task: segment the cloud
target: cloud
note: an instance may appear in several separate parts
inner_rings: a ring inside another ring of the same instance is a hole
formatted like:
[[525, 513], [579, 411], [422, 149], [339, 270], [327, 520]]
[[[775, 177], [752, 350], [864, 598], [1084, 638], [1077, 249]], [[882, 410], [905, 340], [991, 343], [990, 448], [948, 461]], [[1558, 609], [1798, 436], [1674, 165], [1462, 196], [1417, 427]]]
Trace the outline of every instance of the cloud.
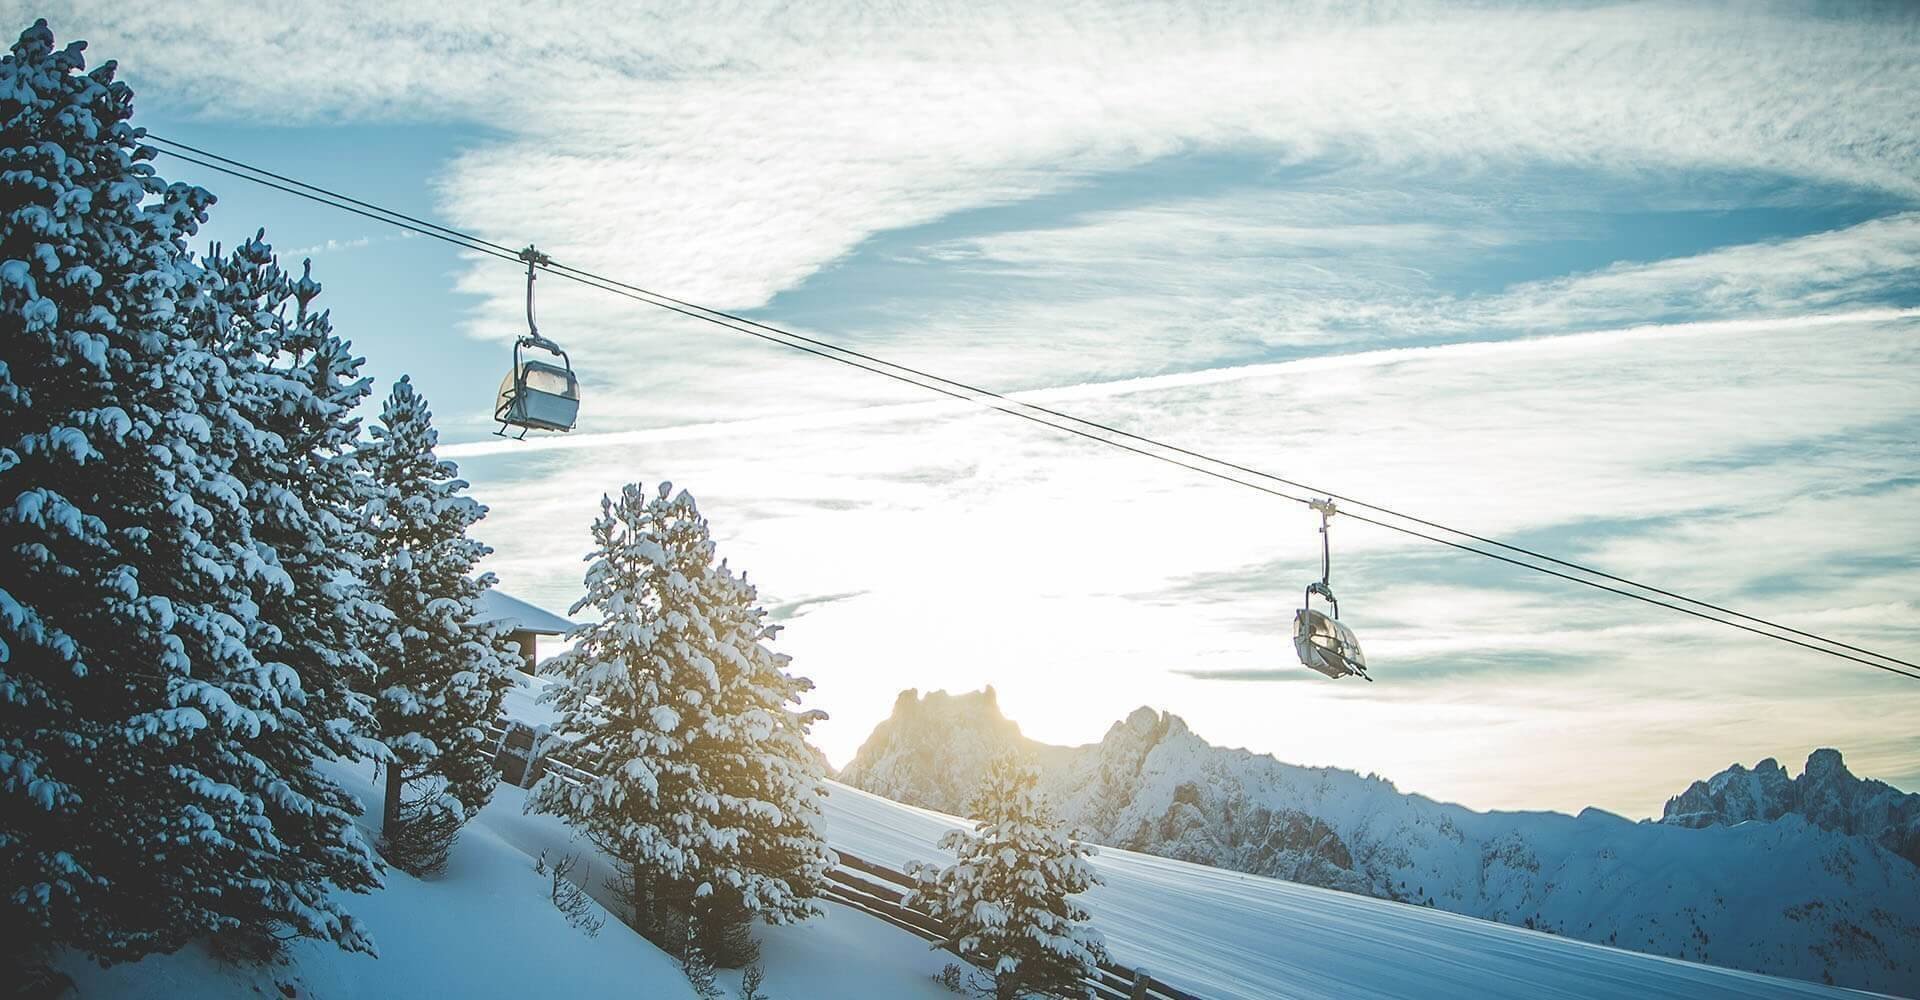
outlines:
[[[117, 55], [151, 96], [209, 117], [296, 120], [466, 118], [499, 130], [500, 138], [459, 152], [438, 184], [441, 214], [458, 226], [507, 243], [537, 242], [568, 262], [726, 308], [755, 308], [822, 275], [874, 237], [986, 207], [1032, 202], [1156, 160], [1234, 149], [1276, 166], [1349, 163], [1408, 180], [1487, 175], [1544, 164], [1624, 176], [1664, 170], [1743, 172], [1919, 196], [1920, 139], [1896, 94], [1920, 89], [1920, 19], [1890, 13], [1841, 19], [1785, 5], [1756, 10], [1676, 4], [1461, 9], [1417, 2], [1339, 8], [1245, 2], [1188, 10], [1090, 2], [1061, 5], [910, 3], [884, 9], [833, 3], [757, 12], [664, 2], [618, 17], [587, 3], [412, 8], [352, 2], [241, 14], [225, 4], [127, 4], [83, 0], [60, 32], [88, 34], [100, 55]], [[638, 312], [629, 302], [558, 292], [549, 315], [602, 381], [591, 427], [660, 423], [667, 408], [724, 399], [769, 414], [885, 395], [741, 345], [717, 345], [679, 321]], [[913, 356], [1017, 350], [1021, 366], [1096, 378], [1139, 373], [1154, 358], [1083, 350], [1110, 328], [1102, 324], [990, 325], [958, 309], [932, 330], [873, 332]], [[1197, 310], [1139, 295], [1115, 301], [1151, 327], [1181, 334], [1220, 327], [1174, 361], [1196, 367], [1328, 324], [1333, 317], [1243, 298]], [[500, 339], [518, 328], [518, 287], [483, 263], [459, 287], [485, 297], [470, 322], [475, 335]], [[1346, 307], [1394, 286], [1395, 270], [1353, 268], [1327, 290]], [[1347, 226], [1345, 251], [1437, 237], [1416, 225]], [[1034, 343], [1035, 329], [1054, 331], [1052, 360]]]
[[330, 238], [320, 243], [280, 251], [281, 256], [288, 259], [295, 259], [333, 253], [348, 252], [365, 248], [379, 243], [417, 238], [415, 233], [405, 231], [381, 235], [366, 235], [345, 239]]
[[859, 597], [864, 591], [850, 591], [843, 593], [822, 595], [777, 603], [769, 605], [767, 609], [769, 617], [773, 622], [782, 623], [805, 616], [809, 611], [826, 605]]
[[[880, 18], [861, 41], [827, 46], [805, 59], [731, 37], [724, 67], [608, 80], [591, 88], [618, 100], [545, 103], [524, 134], [460, 155], [441, 185], [444, 208], [460, 225], [506, 240], [535, 239], [573, 263], [725, 308], [757, 308], [824, 275], [877, 235], [935, 222], [968, 210], [1055, 198], [1090, 180], [1166, 157], [1220, 149], [1258, 150], [1275, 164], [1352, 160], [1404, 176], [1546, 163], [1606, 171], [1722, 168], [1919, 193], [1907, 168], [1920, 149], [1898, 113], [1860, 95], [1910, 70], [1880, 58], [1890, 37], [1862, 24], [1761, 18], [1729, 20], [1675, 9], [1639, 9], [1632, 18], [1583, 12], [1491, 17], [1414, 11], [1355, 25], [1251, 6], [1230, 12], [1238, 24], [1151, 23], [1093, 7], [1072, 22], [1003, 11], [1005, 29], [968, 33], [933, 15], [930, 25]], [[1473, 319], [1421, 308], [1419, 275], [1381, 253], [1445, 241], [1441, 226], [1385, 223], [1296, 229], [1297, 258], [1261, 260], [1277, 240], [1215, 220], [1187, 231], [1240, 251], [1237, 261], [1196, 257], [1157, 282], [1135, 267], [1108, 273], [1107, 293], [1049, 290], [1032, 310], [1004, 290], [985, 303], [944, 303], [934, 317], [908, 298], [887, 327], [829, 334], [972, 378], [1112, 377], [1250, 356], [1330, 329]], [[886, 390], [814, 377], [811, 359], [777, 359], [763, 345], [722, 345], [621, 302], [583, 299], [563, 314], [596, 371], [618, 373], [590, 421], [658, 423], [658, 401], [750, 400], [762, 412], [791, 412]], [[490, 269], [461, 287], [491, 296], [474, 321], [479, 333], [511, 330], [519, 305]], [[1453, 253], [1511, 236], [1450, 226]], [[1780, 84], [1803, 60], [1819, 60], [1821, 83]], [[1207, 268], [1255, 281], [1176, 284]], [[1274, 283], [1296, 290], [1275, 302], [1260, 293]], [[1123, 345], [1109, 335], [1121, 323], [1136, 331]], [[1160, 210], [1136, 234], [1179, 214]], [[1527, 322], [1517, 298], [1503, 318]], [[1312, 260], [1339, 251], [1339, 267]]]
[[1137, 208], [1089, 212], [1053, 228], [1005, 231], [941, 243], [931, 252], [982, 271], [1046, 278], [1074, 291], [1002, 294], [992, 315], [976, 319], [957, 340], [970, 348], [989, 341], [998, 357], [1035, 365], [1048, 362], [1020, 338], [1024, 331], [1050, 330], [1043, 347], [1055, 355], [1083, 358], [1114, 328], [1151, 331], [1131, 342], [1138, 354], [1101, 350], [1100, 358], [1134, 369], [1169, 355], [1169, 346], [1195, 356], [1246, 355], [1284, 344], [1323, 352], [1355, 344], [1470, 339], [1724, 318], [1784, 317], [1904, 301], [1920, 283], [1920, 213], [1900, 213], [1825, 232], [1721, 247], [1706, 252], [1651, 261], [1622, 261], [1596, 270], [1522, 282], [1475, 295], [1442, 288], [1427, 271], [1487, 254], [1488, 250], [1568, 237], [1558, 222], [1524, 221], [1466, 203], [1432, 205], [1424, 216], [1387, 191], [1310, 195], [1253, 190]]
[[370, 235], [342, 240], [329, 238], [322, 243], [299, 247], [283, 251], [283, 256], [291, 259], [359, 249], [371, 245], [373, 239]]
[[1292, 668], [1275, 669], [1179, 670], [1173, 671], [1180, 675], [1200, 680], [1238, 681], [1245, 682], [1289, 682], [1306, 681], [1318, 675], [1305, 674], [1301, 670]]
[[[1807, 316], [1769, 317], [1641, 326], [1517, 340], [1463, 342], [1429, 347], [1394, 348], [1267, 363], [1064, 385], [1006, 393], [1010, 409], [1022, 403], [1057, 409], [1071, 404], [1120, 396], [1209, 387], [1254, 380], [1281, 378], [1304, 379], [1326, 372], [1387, 367], [1432, 358], [1508, 358], [1548, 352], [1592, 350], [1628, 350], [1641, 341], [1693, 337], [1733, 336], [1890, 322], [1920, 318], [1920, 309], [1890, 308]], [[483, 440], [443, 446], [439, 451], [444, 457], [459, 458], [597, 449], [626, 445], [661, 444], [710, 438], [851, 428], [866, 425], [913, 422], [990, 412], [990, 403], [944, 400], [871, 406], [784, 416], [708, 422], [625, 431], [538, 437], [523, 441]]]
[[[1021, 279], [1000, 286], [990, 306], [949, 298], [901, 297], [877, 305], [888, 343], [871, 344], [859, 329], [820, 332], [826, 338], [990, 388], [1060, 394], [1062, 382], [1123, 385], [1140, 373], [1262, 371], [1244, 360], [1391, 344], [1475, 341], [1614, 327], [1624, 320], [1676, 331], [1695, 322], [1767, 323], [1870, 311], [1887, 303], [1911, 304], [1910, 289], [1920, 284], [1920, 215], [1908, 212], [1798, 237], [1743, 243], [1665, 260], [1623, 263], [1470, 296], [1440, 290], [1414, 268], [1493, 246], [1539, 238], [1462, 205], [1420, 224], [1387, 222], [1398, 203], [1391, 198], [1335, 196], [1335, 207], [1317, 206], [1312, 196], [1235, 195], [1138, 209], [1092, 212], [1061, 226], [935, 243], [934, 254], [959, 257], [970, 272], [1032, 267], [1043, 277], [1037, 289]], [[925, 399], [926, 393], [693, 322], [669, 316], [656, 356], [624, 370], [613, 355], [577, 352], [584, 373], [602, 380], [588, 385], [594, 424], [641, 424], [627, 436], [650, 434], [681, 412], [724, 412], [824, 426], [835, 407], [864, 411], [874, 401]], [[542, 290], [543, 312], [561, 329], [590, 328], [602, 293], [551, 282]], [[1367, 247], [1358, 257], [1323, 253], [1323, 247]], [[556, 447], [580, 447], [595, 439], [590, 431]], [[626, 303], [628, 325], [649, 311]]]
[[1702, 254], [1649, 262], [1618, 263], [1601, 271], [1523, 284], [1482, 302], [1472, 303], [1455, 322], [1474, 328], [1490, 327], [1567, 329], [1576, 326], [1652, 321], [1679, 316], [1780, 314], [1811, 311], [1884, 300], [1891, 294], [1911, 290], [1920, 279], [1920, 213], [1902, 213], [1838, 230], [1788, 239], [1733, 246]]
[[[1916, 619], [1913, 500], [1917, 133], [1905, 95], [1920, 90], [1920, 20], [1895, 7], [1844, 18], [1813, 7], [1324, 5], [824, 4], [755, 10], [696, 3], [438, 6], [335, 2], [301, 9], [78, 0], [54, 29], [120, 61], [144, 102], [180, 116], [284, 124], [450, 119], [486, 124], [489, 136], [450, 155], [428, 214], [507, 244], [537, 243], [567, 262], [715, 305], [783, 316], [810, 291], [824, 297], [794, 327], [1287, 475], [1877, 643], [1908, 643]], [[1726, 762], [1832, 744], [1872, 747], [1860, 770], [1911, 773], [1913, 696], [1860, 669], [1338, 523], [1335, 579], [1382, 682], [1227, 685], [1197, 677], [1294, 671], [1286, 623], [1319, 551], [1309, 517], [1262, 497], [730, 334], [561, 281], [540, 283], [542, 325], [567, 343], [587, 385], [584, 430], [550, 445], [451, 445], [492, 512], [481, 528], [509, 590], [557, 608], [572, 604], [596, 497], [629, 481], [671, 478], [696, 490], [729, 556], [772, 594], [825, 594], [780, 639], [835, 714], [821, 738], [841, 760], [903, 687], [999, 688], [1004, 709], [1044, 740], [1088, 740], [1141, 702], [1177, 709], [1213, 740], [1392, 774], [1404, 786], [1481, 805], [1606, 805], [1631, 815]], [[1788, 202], [1812, 193], [1870, 201], [1884, 218], [1816, 233], [1459, 286], [1446, 273], [1580, 239], [1581, 214], [1667, 204]], [[478, 259], [461, 265], [468, 335], [503, 340], [522, 326], [518, 275]], [[1232, 178], [1203, 184], [1171, 168], [1234, 156]]]

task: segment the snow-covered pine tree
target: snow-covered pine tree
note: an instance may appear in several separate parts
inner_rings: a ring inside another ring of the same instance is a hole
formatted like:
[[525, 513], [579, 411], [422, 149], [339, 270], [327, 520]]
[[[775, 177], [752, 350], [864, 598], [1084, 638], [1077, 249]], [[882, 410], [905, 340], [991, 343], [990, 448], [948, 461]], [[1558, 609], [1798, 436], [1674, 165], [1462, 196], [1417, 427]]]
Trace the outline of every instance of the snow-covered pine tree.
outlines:
[[297, 668], [275, 657], [262, 636], [289, 631], [270, 611], [300, 586], [274, 548], [254, 538], [254, 494], [243, 478], [285, 443], [249, 424], [263, 361], [208, 325], [203, 293], [219, 280], [198, 268], [186, 247], [213, 198], [201, 189], [161, 181], [130, 122], [132, 95], [109, 63], [87, 74], [80, 44], [58, 50], [43, 20], [22, 34], [0, 66], [0, 232], [0, 887], [0, 965], [22, 969], [67, 946], [108, 962], [176, 948], [195, 937], [257, 926], [370, 950], [371, 942], [327, 890], [375, 885], [378, 869], [335, 788], [312, 772], [310, 748], [333, 706], [309, 716], [308, 691]]
[[944, 868], [916, 864], [909, 872], [919, 882], [907, 905], [918, 906], [950, 928], [950, 942], [992, 978], [981, 993], [1002, 1000], [1037, 995], [1088, 996], [1083, 978], [1095, 972], [1106, 954], [1102, 936], [1088, 924], [1091, 915], [1069, 897], [1101, 883], [1085, 859], [1095, 852], [1058, 824], [1037, 789], [1038, 774], [1032, 765], [1010, 755], [992, 761], [970, 808], [977, 829], [950, 831], [939, 845], [956, 856], [956, 862]]
[[691, 750], [717, 778], [723, 790], [720, 807], [744, 833], [737, 843], [736, 858], [709, 883], [710, 892], [696, 901], [698, 942], [722, 967], [739, 967], [758, 956], [745, 927], [753, 917], [775, 924], [799, 921], [820, 912], [815, 900], [835, 860], [819, 833], [820, 800], [825, 796], [823, 767], [806, 742], [807, 731], [826, 713], [795, 708], [813, 683], [788, 671], [791, 658], [768, 647], [782, 628], [769, 623], [754, 585], [722, 560], [705, 579], [723, 652], [715, 661], [721, 685], [712, 702], [713, 723], [694, 741]]
[[487, 736], [519, 660], [498, 625], [475, 621], [481, 594], [494, 583], [492, 574], [473, 576], [476, 564], [491, 550], [466, 532], [485, 516], [486, 508], [469, 497], [453, 463], [436, 458], [437, 436], [426, 401], [404, 375], [394, 386], [359, 456], [372, 488], [365, 512], [373, 547], [366, 574], [373, 600], [387, 611], [369, 648], [377, 665], [372, 680], [378, 736], [390, 749], [382, 828], [388, 860], [422, 875], [440, 868], [460, 826], [486, 803], [497, 781]]
[[602, 618], [578, 630], [575, 649], [548, 662], [561, 681], [549, 692], [562, 717], [555, 730], [586, 770], [602, 777], [580, 785], [551, 773], [534, 788], [529, 807], [564, 816], [623, 864], [636, 927], [667, 947], [690, 912], [697, 924], [695, 941], [717, 960], [743, 961], [751, 957], [734, 932], [745, 916], [784, 923], [816, 912], [812, 899], [831, 861], [816, 831], [820, 770], [803, 743], [806, 729], [817, 716], [788, 707], [811, 683], [786, 673], [787, 660], [763, 645], [773, 634], [750, 586], [716, 561], [708, 527], [692, 496], [663, 483], [652, 493], [630, 484], [617, 499], [605, 498], [593, 529], [596, 550], [586, 577], [586, 594], [573, 610], [596, 607]]
[[636, 484], [625, 486], [618, 499], [602, 496], [602, 512], [591, 527], [595, 547], [585, 579], [585, 594], [570, 610], [598, 609], [600, 620], [574, 630], [575, 647], [549, 660], [545, 669], [559, 680], [543, 695], [561, 714], [552, 734], [595, 779], [578, 785], [551, 771], [530, 792], [527, 808], [559, 815], [578, 829], [621, 865], [633, 926], [661, 946], [672, 947], [682, 918], [657, 905], [657, 897], [688, 881], [699, 866], [699, 854], [725, 842], [725, 833], [694, 819], [695, 802], [716, 800], [688, 749], [692, 731], [706, 724], [707, 696], [719, 686], [712, 656], [716, 635], [700, 582], [711, 569], [714, 547], [691, 497], [663, 483], [653, 497]]
[[[308, 263], [297, 279], [282, 269], [261, 232], [223, 256], [217, 248], [204, 262], [191, 308], [194, 329], [208, 351], [224, 358], [236, 386], [232, 407], [248, 428], [231, 471], [247, 488], [254, 543], [274, 551], [284, 584], [264, 590], [250, 643], [264, 665], [293, 671], [300, 678], [299, 725], [288, 727], [282, 737], [250, 748], [318, 808], [272, 817], [281, 836], [307, 843], [340, 837], [346, 819], [360, 810], [351, 796], [311, 767], [312, 760], [384, 755], [384, 747], [364, 735], [371, 727], [371, 701], [363, 691], [373, 671], [364, 647], [375, 612], [357, 578], [369, 542], [358, 521], [367, 490], [354, 472], [359, 423], [354, 411], [369, 392], [369, 381], [360, 375], [361, 361], [333, 331], [328, 315], [311, 307], [320, 290]], [[299, 883], [317, 890], [326, 880], [353, 879], [366, 859], [329, 853], [288, 859], [309, 869]], [[263, 913], [225, 936], [244, 953], [271, 950], [272, 921]]]

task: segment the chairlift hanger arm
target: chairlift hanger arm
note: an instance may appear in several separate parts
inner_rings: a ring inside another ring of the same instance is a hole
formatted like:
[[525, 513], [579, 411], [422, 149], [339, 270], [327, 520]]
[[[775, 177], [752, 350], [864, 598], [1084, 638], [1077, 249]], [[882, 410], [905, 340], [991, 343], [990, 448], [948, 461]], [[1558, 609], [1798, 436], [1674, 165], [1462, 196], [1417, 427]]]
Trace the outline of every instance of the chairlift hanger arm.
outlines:
[[1332, 499], [1314, 499], [1309, 501], [1309, 506], [1320, 514], [1321, 522], [1319, 530], [1322, 540], [1322, 567], [1321, 590], [1329, 599], [1333, 600], [1330, 588], [1330, 535], [1329, 530], [1330, 518], [1337, 511]]
[[558, 348], [550, 341], [540, 335], [535, 321], [534, 300], [534, 283], [536, 279], [536, 266], [547, 266], [551, 264], [550, 256], [538, 250], [530, 244], [518, 253], [518, 257], [526, 263], [526, 310], [529, 332], [525, 339], [534, 344], [558, 353]]

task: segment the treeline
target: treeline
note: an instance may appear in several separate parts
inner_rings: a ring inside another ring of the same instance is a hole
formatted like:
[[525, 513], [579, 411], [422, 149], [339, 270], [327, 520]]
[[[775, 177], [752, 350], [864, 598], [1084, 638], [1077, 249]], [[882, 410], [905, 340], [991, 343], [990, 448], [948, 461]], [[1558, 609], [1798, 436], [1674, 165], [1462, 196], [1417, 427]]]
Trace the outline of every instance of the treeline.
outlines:
[[378, 886], [384, 866], [355, 825], [356, 801], [314, 767], [315, 760], [374, 760], [389, 776], [382, 850], [405, 869], [430, 873], [494, 787], [484, 740], [518, 657], [494, 627], [475, 621], [475, 600], [493, 581], [471, 573], [486, 550], [465, 533], [484, 514], [448, 465], [434, 460], [430, 413], [403, 378], [367, 437], [354, 414], [372, 385], [322, 309], [310, 270], [284, 271], [261, 234], [230, 250], [188, 248], [215, 199], [204, 189], [162, 180], [131, 122], [132, 95], [108, 63], [88, 73], [81, 43], [58, 49], [44, 20], [21, 34], [0, 70], [0, 352], [0, 882], [5, 882], [3, 956], [8, 969], [42, 970], [60, 948], [120, 962], [206, 938], [232, 956], [263, 957], [294, 936], [370, 951], [374, 943], [334, 895]]
[[[441, 870], [461, 826], [487, 803], [496, 782], [487, 735], [519, 658], [497, 627], [476, 620], [477, 602], [493, 579], [474, 570], [488, 550], [468, 533], [485, 514], [437, 448], [428, 404], [403, 377], [369, 429], [355, 416], [373, 386], [322, 308], [310, 266], [285, 271], [261, 233], [232, 249], [190, 247], [215, 200], [205, 189], [163, 180], [132, 121], [132, 94], [109, 63], [88, 71], [81, 42], [58, 48], [44, 20], [25, 31], [0, 64], [0, 575], [0, 960], [17, 992], [52, 990], [61, 954], [124, 962], [203, 940], [232, 958], [265, 959], [298, 937], [372, 953], [375, 942], [339, 899], [378, 887], [389, 864], [425, 876]], [[718, 558], [691, 497], [662, 488], [609, 498], [593, 533], [599, 549], [583, 601], [602, 613], [559, 662], [560, 736], [608, 777], [597, 790], [543, 783], [532, 801], [578, 825], [620, 863], [624, 899], [635, 926], [678, 953], [730, 964], [751, 957], [750, 921], [804, 918], [831, 858], [814, 830], [822, 774], [804, 739], [816, 715], [793, 708], [810, 685], [765, 645], [775, 634], [748, 581]], [[370, 761], [385, 772], [385, 799], [376, 839], [361, 836], [357, 804], [315, 761]]]

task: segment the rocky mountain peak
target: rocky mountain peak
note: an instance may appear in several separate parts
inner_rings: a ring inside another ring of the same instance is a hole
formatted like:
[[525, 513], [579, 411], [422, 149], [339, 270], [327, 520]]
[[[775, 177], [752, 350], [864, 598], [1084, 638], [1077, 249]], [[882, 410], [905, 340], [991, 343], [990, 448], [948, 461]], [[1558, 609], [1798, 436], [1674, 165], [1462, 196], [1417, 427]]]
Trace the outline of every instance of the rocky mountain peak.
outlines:
[[1190, 731], [1183, 719], [1171, 713], [1163, 713], [1149, 707], [1142, 706], [1111, 727], [1101, 743], [1103, 747], [1147, 749], [1170, 738], [1190, 735]]
[[963, 813], [986, 762], [1004, 753], [1032, 755], [1036, 747], [999, 708], [995, 691], [989, 686], [979, 691], [954, 694], [941, 690], [924, 693], [908, 688], [897, 697], [892, 714], [877, 727], [838, 776], [841, 781], [911, 804]]
[[1017, 732], [1017, 724], [1005, 718], [998, 705], [996, 691], [989, 685], [978, 691], [953, 694], [943, 690], [933, 690], [924, 694], [913, 688], [903, 690], [896, 699], [892, 714], [895, 718], [916, 716], [929, 719], [971, 719], [1010, 727]]
[[1161, 725], [1161, 713], [1148, 706], [1141, 706], [1129, 714], [1126, 719], [1114, 726], [1115, 730], [1123, 730], [1143, 735], [1155, 732]]
[[1812, 781], [1821, 782], [1838, 780], [1845, 781], [1857, 780], [1846, 767], [1841, 752], [1830, 747], [1814, 750], [1807, 760], [1803, 774]]
[[1774, 758], [1763, 759], [1751, 771], [1737, 763], [1704, 781], [1695, 781], [1686, 791], [1667, 802], [1661, 823], [1698, 828], [1757, 820], [1772, 821], [1792, 814], [1821, 829], [1863, 836], [1916, 864], [1920, 864], [1920, 794], [1908, 794], [1876, 780], [1858, 778], [1849, 771], [1839, 750], [1824, 747], [1811, 753], [1801, 774], [1791, 779]]

